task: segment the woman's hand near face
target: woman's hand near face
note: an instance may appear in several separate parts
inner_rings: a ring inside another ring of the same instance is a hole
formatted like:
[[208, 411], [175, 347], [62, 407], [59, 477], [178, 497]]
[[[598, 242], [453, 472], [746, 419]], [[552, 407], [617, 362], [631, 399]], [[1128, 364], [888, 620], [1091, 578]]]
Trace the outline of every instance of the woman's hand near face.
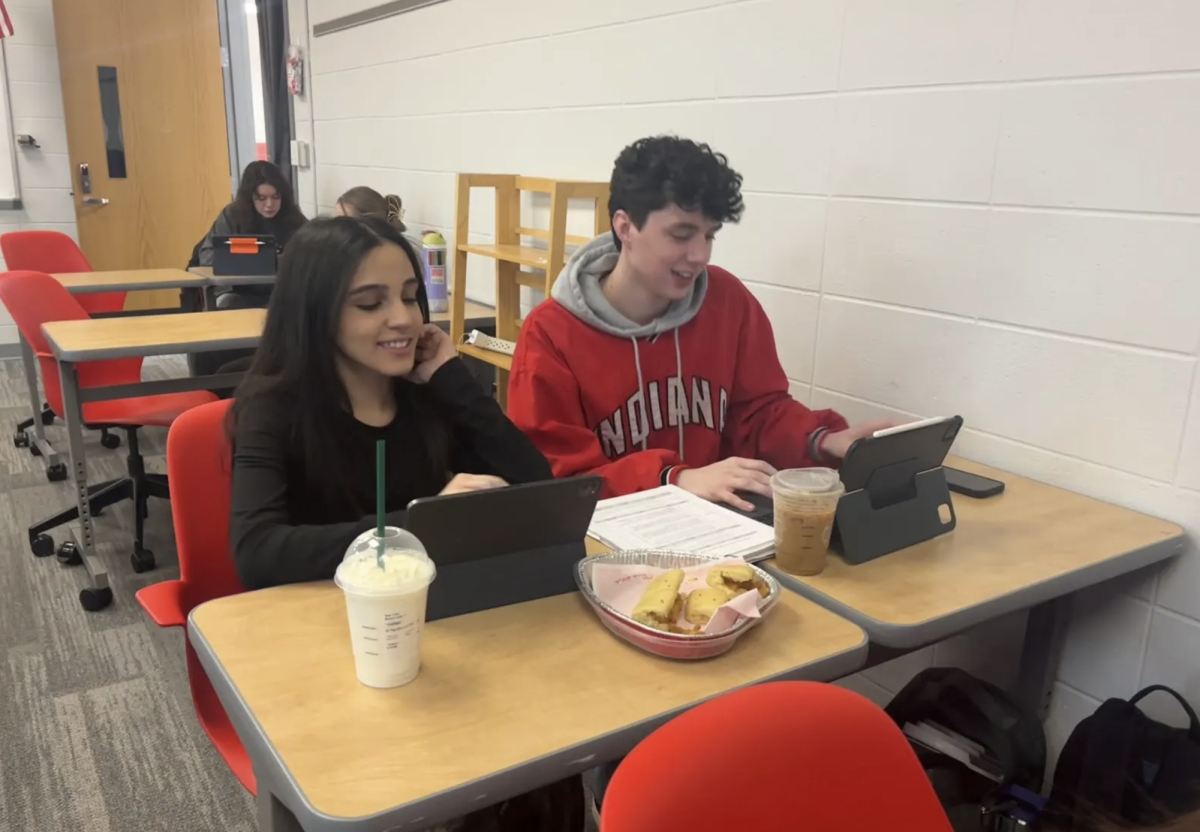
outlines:
[[408, 377], [411, 381], [418, 383], [427, 383], [436, 371], [449, 360], [457, 356], [457, 351], [448, 334], [435, 324], [425, 324], [418, 337], [415, 356], [415, 365]]
[[508, 483], [500, 477], [488, 475], [464, 474], [456, 474], [440, 493], [441, 496], [453, 494], [459, 494], [507, 487]]

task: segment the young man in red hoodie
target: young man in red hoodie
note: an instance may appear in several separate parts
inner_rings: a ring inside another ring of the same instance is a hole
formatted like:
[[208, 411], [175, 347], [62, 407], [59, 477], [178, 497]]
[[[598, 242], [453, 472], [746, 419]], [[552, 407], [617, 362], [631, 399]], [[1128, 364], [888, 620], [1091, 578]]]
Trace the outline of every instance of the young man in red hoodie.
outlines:
[[747, 510], [753, 507], [738, 491], [770, 495], [769, 479], [776, 469], [838, 464], [853, 441], [881, 427], [881, 423], [851, 427], [833, 410], [812, 411], [790, 397], [769, 321], [755, 297], [728, 271], [709, 265], [714, 237], [725, 222], [738, 222], [743, 211], [740, 174], [707, 145], [672, 136], [644, 138], [623, 149], [612, 172], [609, 207], [613, 230], [576, 250], [555, 283], [551, 299], [537, 307], [525, 321], [513, 361], [507, 413], [549, 459], [557, 476], [592, 473], [604, 476], [605, 496], [622, 495], [671, 483], [700, 496]]

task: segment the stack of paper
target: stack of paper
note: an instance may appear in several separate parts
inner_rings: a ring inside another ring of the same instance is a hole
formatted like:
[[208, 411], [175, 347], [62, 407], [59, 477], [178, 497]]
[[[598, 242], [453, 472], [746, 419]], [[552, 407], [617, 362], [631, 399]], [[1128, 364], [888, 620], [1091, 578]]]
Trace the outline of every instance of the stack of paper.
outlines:
[[998, 783], [1003, 781], [1004, 770], [997, 759], [979, 744], [935, 722], [926, 720], [918, 723], [906, 723], [903, 730], [913, 743], [944, 755], [956, 760], [969, 769], [985, 777]]
[[738, 557], [750, 562], [771, 557], [774, 552], [774, 529], [769, 526], [673, 486], [666, 486], [651, 490], [600, 501], [595, 511], [588, 533], [616, 550], [651, 549], [719, 558]]

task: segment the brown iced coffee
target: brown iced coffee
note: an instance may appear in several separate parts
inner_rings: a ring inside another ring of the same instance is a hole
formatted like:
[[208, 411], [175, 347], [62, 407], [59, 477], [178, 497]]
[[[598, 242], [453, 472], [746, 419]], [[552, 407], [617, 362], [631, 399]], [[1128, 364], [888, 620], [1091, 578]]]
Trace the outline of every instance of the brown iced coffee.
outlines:
[[780, 470], [771, 480], [774, 497], [775, 562], [778, 567], [789, 574], [807, 576], [819, 574], [825, 567], [838, 501], [844, 491], [837, 472], [826, 468]]

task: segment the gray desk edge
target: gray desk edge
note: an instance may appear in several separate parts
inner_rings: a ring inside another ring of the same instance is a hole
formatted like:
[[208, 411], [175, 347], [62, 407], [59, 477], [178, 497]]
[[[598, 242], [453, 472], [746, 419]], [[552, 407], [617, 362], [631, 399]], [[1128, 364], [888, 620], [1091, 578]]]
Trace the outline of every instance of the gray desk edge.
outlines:
[[120, 347], [63, 351], [57, 342], [43, 329], [56, 360], [78, 363], [118, 358], [144, 357], [248, 348], [255, 348], [260, 340], [260, 336], [194, 342], [172, 343], [163, 343], [133, 348]]
[[197, 275], [191, 275], [181, 271], [182, 277], [168, 281], [156, 281], [149, 283], [142, 281], [131, 280], [126, 282], [99, 285], [95, 284], [82, 284], [66, 287], [70, 295], [82, 295], [142, 291], [167, 290], [187, 288], [198, 288], [205, 285], [205, 279]]
[[[705, 700], [701, 700], [573, 746], [427, 797], [419, 801], [419, 815], [407, 804], [378, 814], [354, 818], [336, 818], [314, 810], [256, 720], [194, 620], [195, 610], [188, 616], [187, 635], [253, 763], [260, 790], [264, 787], [295, 815], [306, 832], [390, 832], [407, 828], [418, 829], [468, 813], [480, 793], [486, 796], [488, 805], [528, 791], [541, 783], [548, 783], [623, 756], [647, 735], [681, 713]], [[744, 687], [770, 681], [832, 681], [854, 673], [866, 665], [868, 640], [865, 632], [858, 646], [774, 675], [749, 682]]]
[[888, 647], [902, 649], [916, 649], [942, 640], [977, 625], [1015, 611], [1026, 609], [1182, 554], [1186, 535], [1180, 534], [1005, 594], [976, 605], [912, 625], [897, 625], [877, 620], [825, 594], [768, 563], [759, 563], [778, 579], [782, 585], [861, 627], [872, 642]]

